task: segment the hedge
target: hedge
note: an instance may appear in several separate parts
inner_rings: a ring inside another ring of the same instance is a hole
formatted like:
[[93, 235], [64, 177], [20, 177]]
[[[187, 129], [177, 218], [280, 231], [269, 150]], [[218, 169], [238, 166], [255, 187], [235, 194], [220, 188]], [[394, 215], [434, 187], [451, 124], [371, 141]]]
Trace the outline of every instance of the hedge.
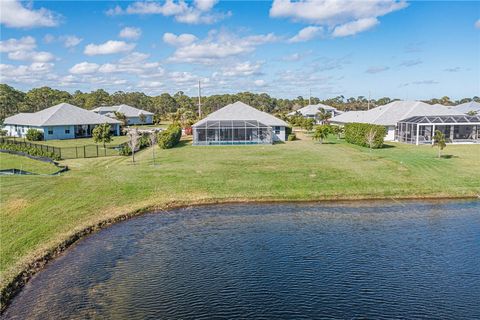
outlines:
[[372, 148], [381, 148], [384, 142], [384, 138], [386, 135], [386, 129], [384, 126], [362, 123], [349, 123], [345, 125], [345, 140], [349, 143], [357, 145], [366, 147], [370, 147], [367, 138], [368, 134], [373, 130], [374, 136]]
[[173, 148], [175, 146], [179, 143], [182, 133], [181, 127], [175, 124], [171, 124], [167, 129], [163, 131], [158, 134], [158, 144], [160, 148], [165, 149]]
[[21, 152], [25, 153], [32, 156], [43, 157], [49, 158], [53, 160], [60, 160], [60, 156], [53, 152], [43, 150], [38, 148], [26, 146], [18, 144], [4, 143], [0, 144], [0, 149]]
[[43, 132], [39, 130], [33, 128], [29, 128], [26, 133], [26, 139], [30, 141], [41, 141], [44, 139]]

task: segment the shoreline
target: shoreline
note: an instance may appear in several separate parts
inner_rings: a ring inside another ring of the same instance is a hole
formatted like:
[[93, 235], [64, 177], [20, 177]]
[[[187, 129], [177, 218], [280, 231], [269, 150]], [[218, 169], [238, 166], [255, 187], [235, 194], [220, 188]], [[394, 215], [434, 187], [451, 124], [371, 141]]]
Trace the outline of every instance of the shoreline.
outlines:
[[100, 221], [82, 228], [81, 230], [68, 235], [61, 242], [54, 246], [45, 250], [44, 253], [35, 257], [23, 268], [17, 272], [7, 280], [5, 285], [0, 290], [0, 315], [6, 310], [12, 301], [34, 275], [41, 271], [47, 266], [49, 262], [55, 259], [62, 254], [78, 241], [94, 233], [102, 230], [114, 224], [142, 215], [152, 213], [158, 213], [192, 207], [198, 207], [216, 205], [241, 204], [271, 204], [294, 203], [333, 203], [337, 202], [350, 203], [364, 201], [415, 201], [442, 200], [446, 201], [463, 200], [472, 200], [479, 199], [480, 195], [475, 196], [429, 196], [377, 197], [373, 196], [367, 197], [345, 197], [305, 200], [269, 199], [264, 198], [254, 199], [208, 199], [203, 201], [191, 202], [187, 202], [177, 201], [160, 205], [148, 206], [140, 209], [125, 213], [120, 213], [118, 216]]

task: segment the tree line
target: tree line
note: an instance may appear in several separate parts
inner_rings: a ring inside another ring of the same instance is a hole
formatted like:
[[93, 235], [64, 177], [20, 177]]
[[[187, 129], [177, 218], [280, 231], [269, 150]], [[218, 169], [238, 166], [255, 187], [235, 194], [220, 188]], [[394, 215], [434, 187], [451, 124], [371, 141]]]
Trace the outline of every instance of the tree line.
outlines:
[[[76, 91], [72, 93], [47, 87], [34, 88], [26, 92], [14, 88], [6, 84], [0, 84], [0, 122], [12, 115], [22, 112], [37, 112], [57, 104], [65, 102], [90, 110], [100, 106], [126, 104], [141, 109], [152, 112], [161, 118], [167, 115], [189, 112], [190, 113], [197, 113], [198, 107], [198, 97], [191, 97], [180, 91], [172, 95], [168, 93], [163, 93], [157, 96], [149, 96], [141, 92], [130, 92], [118, 91], [111, 94], [102, 89], [89, 92]], [[240, 92], [235, 94], [227, 94], [206, 96], [201, 98], [202, 114], [205, 115], [221, 108], [226, 105], [237, 101], [241, 101], [263, 111], [279, 115], [296, 110], [309, 104], [309, 99], [299, 96], [294, 99], [275, 98], [265, 93]], [[389, 103], [398, 99], [393, 99], [386, 97], [370, 100], [363, 96], [347, 98], [341, 95], [333, 98], [323, 100], [317, 97], [310, 97], [311, 104], [322, 103], [336, 108], [341, 111], [364, 110]], [[480, 102], [480, 97], [466, 98], [458, 100], [452, 100], [447, 96], [423, 101], [432, 104], [454, 105], [472, 101]]]

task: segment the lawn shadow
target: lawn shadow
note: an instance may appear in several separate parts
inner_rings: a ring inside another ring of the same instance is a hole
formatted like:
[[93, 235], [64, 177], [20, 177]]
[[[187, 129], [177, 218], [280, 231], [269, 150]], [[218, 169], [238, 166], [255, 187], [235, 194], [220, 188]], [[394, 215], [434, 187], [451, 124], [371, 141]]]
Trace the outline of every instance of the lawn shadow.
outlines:
[[180, 140], [178, 144], [173, 147], [175, 148], [179, 148], [184, 147], [190, 145], [191, 145], [192, 141], [190, 140]]
[[382, 148], [381, 149], [396, 148], [396, 146], [388, 144], [383, 144]]
[[458, 156], [452, 155], [441, 155], [442, 160], [443, 159], [446, 159], [459, 158]]

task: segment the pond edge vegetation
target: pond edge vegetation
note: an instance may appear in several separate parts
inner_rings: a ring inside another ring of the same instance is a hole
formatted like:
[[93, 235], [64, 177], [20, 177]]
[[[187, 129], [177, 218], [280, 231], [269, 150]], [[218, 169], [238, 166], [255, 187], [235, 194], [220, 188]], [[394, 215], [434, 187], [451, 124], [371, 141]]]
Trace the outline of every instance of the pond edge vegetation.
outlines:
[[31, 261], [14, 275], [2, 280], [2, 287], [0, 291], [0, 316], [6, 310], [15, 296], [19, 293], [32, 277], [45, 268], [50, 261], [54, 260], [79, 241], [89, 235], [102, 230], [114, 224], [128, 220], [146, 214], [163, 213], [170, 211], [193, 207], [217, 205], [240, 204], [261, 204], [304, 203], [326, 203], [339, 201], [343, 202], [366, 201], [379, 201], [391, 199], [396, 201], [409, 200], [473, 200], [477, 197], [461, 196], [441, 196], [437, 197], [433, 196], [421, 196], [391, 197], [387, 198], [379, 196], [340, 197], [326, 197], [322, 199], [302, 200], [290, 200], [269, 198], [250, 199], [246, 198], [218, 199], [212, 198], [199, 201], [174, 201], [159, 205], [148, 206], [140, 209], [120, 214], [114, 217], [98, 221], [66, 236], [63, 241], [46, 250], [41, 254], [33, 257]]

